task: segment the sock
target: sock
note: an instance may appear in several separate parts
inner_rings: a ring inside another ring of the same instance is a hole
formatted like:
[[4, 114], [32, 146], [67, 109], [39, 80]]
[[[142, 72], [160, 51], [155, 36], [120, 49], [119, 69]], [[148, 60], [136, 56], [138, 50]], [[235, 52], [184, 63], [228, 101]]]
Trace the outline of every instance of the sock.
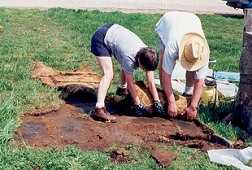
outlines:
[[105, 103], [103, 102], [97, 102], [96, 104], [96, 108], [100, 108], [105, 107]]
[[186, 86], [185, 89], [184, 93], [188, 95], [192, 95], [193, 93], [193, 87], [190, 87]]

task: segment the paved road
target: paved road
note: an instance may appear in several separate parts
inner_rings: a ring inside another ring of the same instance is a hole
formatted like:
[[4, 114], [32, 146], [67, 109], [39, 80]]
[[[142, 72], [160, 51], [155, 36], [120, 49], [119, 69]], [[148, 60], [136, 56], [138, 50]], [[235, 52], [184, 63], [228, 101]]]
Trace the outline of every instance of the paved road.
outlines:
[[231, 14], [242, 14], [242, 10], [236, 10], [230, 7], [226, 6], [224, 1], [220, 0], [0, 0], [0, 7], [23, 8], [34, 8], [45, 9], [57, 7], [76, 9], [86, 9], [90, 10], [97, 9], [105, 11], [112, 11], [119, 10], [125, 12], [134, 12], [155, 13], [162, 13], [169, 10], [174, 10], [187, 11], [199, 13], [208, 13]]

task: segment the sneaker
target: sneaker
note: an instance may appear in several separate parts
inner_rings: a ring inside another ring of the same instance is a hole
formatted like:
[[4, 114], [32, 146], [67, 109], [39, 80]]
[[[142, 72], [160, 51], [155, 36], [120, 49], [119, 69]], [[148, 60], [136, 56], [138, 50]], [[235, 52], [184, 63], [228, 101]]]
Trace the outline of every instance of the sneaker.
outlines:
[[116, 118], [116, 117], [111, 115], [106, 109], [105, 107], [101, 108], [95, 108], [95, 109], [93, 113], [92, 115], [91, 113], [91, 117], [92, 117], [96, 120], [106, 122], [115, 122]]

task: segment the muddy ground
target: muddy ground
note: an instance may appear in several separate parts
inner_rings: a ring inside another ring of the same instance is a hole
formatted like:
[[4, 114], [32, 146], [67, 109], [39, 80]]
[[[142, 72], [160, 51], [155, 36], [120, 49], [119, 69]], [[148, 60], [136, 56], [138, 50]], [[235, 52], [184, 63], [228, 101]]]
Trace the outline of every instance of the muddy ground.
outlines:
[[[87, 86], [80, 86], [82, 83], [72, 84], [69, 76], [74, 75], [74, 82], [81, 80], [74, 73], [63, 74], [59, 74], [68, 76], [68, 79], [57, 78], [61, 80], [61, 84], [57, 86], [55, 77], [49, 81], [54, 87], [60, 87], [62, 90], [61, 98], [65, 100], [65, 103], [58, 107], [53, 109], [37, 110], [31, 113], [23, 114], [21, 126], [16, 130], [16, 139], [22, 143], [25, 143], [34, 147], [47, 147], [62, 148], [69, 145], [74, 145], [84, 150], [104, 150], [115, 145], [124, 147], [129, 144], [140, 145], [149, 149], [153, 152], [153, 157], [158, 159], [162, 162], [168, 163], [172, 160], [163, 160], [165, 153], [153, 149], [153, 146], [161, 144], [170, 145], [178, 144], [193, 148], [198, 148], [204, 151], [214, 148], [225, 148], [230, 147], [229, 143], [221, 138], [215, 135], [212, 130], [207, 127], [196, 120], [192, 122], [176, 119], [161, 118], [154, 114], [147, 115], [146, 117], [136, 117], [128, 112], [129, 104], [124, 100], [118, 101], [114, 95], [107, 98], [107, 102], [108, 110], [117, 117], [117, 123], [104, 123], [93, 120], [89, 115], [94, 108], [96, 99], [94, 87], [100, 81], [93, 79], [92, 83]], [[77, 72], [77, 75], [82, 75], [82, 73], [96, 77], [98, 76], [89, 71], [88, 73], [82, 70], [82, 72]], [[59, 77], [54, 70], [51, 69], [49, 79], [55, 75]], [[42, 75], [49, 70], [40, 70], [40, 72], [36, 71], [36, 74]], [[62, 86], [63, 79], [67, 85]], [[83, 79], [85, 84], [89, 82]], [[42, 80], [44, 79], [49, 80], [44, 76]], [[171, 158], [175, 159], [176, 155]], [[184, 107], [186, 107], [186, 99]]]
[[117, 123], [105, 123], [96, 121], [89, 117], [88, 113], [94, 108], [95, 102], [79, 102], [75, 101], [74, 103], [67, 103], [62, 105], [57, 109], [53, 109], [52, 111], [28, 113], [23, 116], [21, 125], [17, 132], [17, 138], [34, 147], [63, 147], [72, 144], [82, 149], [101, 150], [108, 148], [114, 144], [121, 145], [133, 144], [146, 146], [155, 143], [166, 143], [167, 145], [180, 144], [190, 147], [206, 150], [210, 148], [220, 148], [227, 147], [227, 144], [215, 140], [215, 136], [212, 131], [197, 121], [192, 122], [174, 119], [175, 120], [170, 120], [158, 117], [136, 117], [128, 115], [118, 115], [114, 113], [117, 118]]

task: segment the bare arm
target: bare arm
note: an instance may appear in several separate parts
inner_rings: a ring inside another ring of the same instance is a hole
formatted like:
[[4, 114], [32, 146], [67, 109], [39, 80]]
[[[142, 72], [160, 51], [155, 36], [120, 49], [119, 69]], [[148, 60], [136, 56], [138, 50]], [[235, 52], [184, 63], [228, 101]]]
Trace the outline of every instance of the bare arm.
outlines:
[[150, 93], [151, 93], [154, 100], [155, 101], [159, 101], [159, 98], [157, 90], [155, 85], [154, 78], [154, 71], [147, 71], [146, 74], [148, 85], [148, 89], [149, 87]]
[[194, 87], [192, 99], [190, 106], [194, 108], [197, 108], [202, 92], [203, 88], [204, 80], [202, 79], [198, 79], [200, 80], [195, 80], [194, 85]]
[[177, 114], [177, 107], [175, 102], [175, 98], [173, 93], [171, 81], [171, 75], [166, 73], [162, 68], [162, 79], [161, 79], [164, 90], [167, 100], [167, 102], [168, 106], [167, 111], [170, 116], [175, 117]]
[[162, 77], [161, 79], [163, 85], [164, 85], [163, 89], [164, 87], [165, 96], [166, 94], [168, 104], [171, 103], [175, 103], [175, 98], [173, 94], [172, 86], [171, 81], [171, 75], [166, 73], [162, 68]]
[[137, 97], [137, 92], [135, 86], [134, 80], [133, 79], [133, 75], [129, 73], [126, 73], [125, 71], [125, 78], [128, 86], [128, 90], [129, 90], [135, 105], [139, 105], [140, 104], [140, 100], [138, 96]]
[[186, 114], [188, 119], [191, 120], [196, 118], [197, 114], [197, 107], [202, 93], [204, 81], [205, 80], [201, 79], [199, 80], [195, 80], [193, 93], [192, 100], [190, 105], [186, 110]]

